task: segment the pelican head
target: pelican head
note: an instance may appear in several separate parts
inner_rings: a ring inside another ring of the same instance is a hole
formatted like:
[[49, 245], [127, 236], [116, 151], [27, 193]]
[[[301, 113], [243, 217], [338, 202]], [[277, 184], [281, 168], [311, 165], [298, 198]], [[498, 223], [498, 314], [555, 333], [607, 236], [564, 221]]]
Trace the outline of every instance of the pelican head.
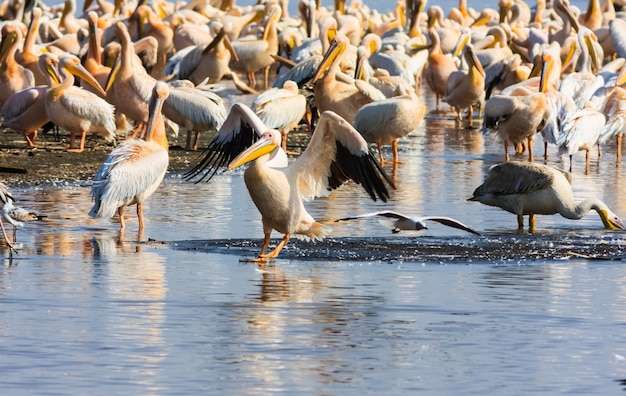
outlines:
[[46, 52], [41, 55], [38, 62], [38, 66], [40, 71], [52, 81], [51, 85], [56, 85], [60, 84], [61, 80], [57, 69], [59, 61], [57, 56], [50, 52]]
[[76, 76], [82, 78], [86, 82], [93, 86], [100, 93], [104, 96], [106, 96], [106, 93], [95, 78], [83, 67], [78, 57], [71, 55], [65, 55], [60, 58], [59, 63], [59, 69], [64, 70]]
[[328, 70], [333, 63], [335, 59], [343, 53], [346, 49], [348, 44], [348, 40], [345, 36], [338, 34], [333, 40], [330, 45], [315, 74], [311, 81], [314, 82], [318, 80], [322, 76], [326, 70]]
[[610, 209], [606, 208], [603, 208], [597, 211], [605, 227], [605, 228], [613, 230], [626, 230], [626, 227], [621, 219], [614, 213]]
[[263, 134], [257, 142], [242, 152], [228, 165], [227, 169], [230, 170], [238, 167], [244, 164], [254, 160], [264, 155], [271, 153], [280, 147], [282, 138], [280, 132], [276, 130], [269, 130]]
[[[150, 140], [157, 126], [156, 123], [162, 118], [157, 117], [160, 113], [162, 109], [163, 104], [169, 95], [169, 89], [168, 85], [164, 82], [158, 81], [153, 89], [153, 91], [149, 106], [149, 119], [146, 131], [146, 141]], [[165, 139], [165, 145], [167, 145], [167, 139]]]
[[16, 28], [11, 25], [7, 25], [3, 30], [2, 35], [2, 40], [0, 44], [0, 59], [4, 59], [7, 55], [11, 47], [20, 37], [19, 29]]

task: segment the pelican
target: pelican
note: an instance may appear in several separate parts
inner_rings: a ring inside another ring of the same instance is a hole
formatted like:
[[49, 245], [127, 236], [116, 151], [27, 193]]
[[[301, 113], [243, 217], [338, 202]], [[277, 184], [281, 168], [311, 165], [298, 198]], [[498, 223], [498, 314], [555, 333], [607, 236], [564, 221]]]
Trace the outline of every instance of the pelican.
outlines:
[[621, 160], [621, 151], [622, 139], [626, 125], [626, 90], [622, 85], [626, 83], [626, 67], [624, 67], [615, 80], [615, 84], [610, 91], [605, 102], [601, 107], [601, 111], [607, 119], [605, 127], [601, 131], [598, 140], [598, 144], [602, 144], [610, 138], [615, 137], [617, 145], [616, 155], [618, 161]]
[[277, 5], [270, 6], [267, 21], [264, 27], [263, 37], [260, 39], [251, 39], [241, 38], [232, 42], [232, 45], [237, 55], [236, 59], [231, 59], [230, 66], [233, 70], [245, 72], [248, 78], [248, 84], [253, 90], [256, 85], [255, 72], [259, 70], [264, 70], [264, 86], [266, 90], [269, 86], [269, 68], [274, 63], [274, 59], [271, 55], [278, 55], [278, 38], [276, 25], [281, 16], [281, 8]]
[[115, 105], [117, 110], [121, 112], [131, 119], [138, 123], [135, 133], [147, 122], [149, 113], [148, 104], [152, 90], [156, 82], [135, 60], [134, 48], [130, 36], [126, 27], [123, 23], [118, 22], [114, 25], [115, 33], [120, 41], [121, 47], [119, 55], [119, 63], [114, 66], [106, 86], [106, 91], [111, 93], [106, 97], [111, 103]]
[[463, 55], [468, 64], [469, 71], [456, 71], [451, 73], [448, 80], [445, 102], [456, 109], [458, 121], [461, 121], [461, 110], [468, 108], [468, 123], [471, 128], [473, 112], [473, 105], [478, 102], [484, 93], [484, 87], [485, 73], [480, 63], [474, 54], [471, 46], [467, 45], [463, 48]]
[[[48, 67], [47, 72], [51, 77], [45, 103], [46, 111], [51, 121], [58, 126], [70, 131], [70, 144], [67, 152], [83, 152], [85, 140], [87, 131], [93, 131], [103, 135], [108, 140], [113, 140], [115, 136], [115, 128], [114, 108], [103, 99], [92, 93], [75, 86], [73, 73], [96, 87], [100, 87], [99, 91], [103, 96], [107, 96], [94, 77], [89, 74], [81, 64], [77, 57], [70, 55], [64, 55], [59, 61], [59, 73], [64, 80], [59, 82], [55, 80], [56, 73]], [[78, 132], [81, 136], [79, 148], [75, 148], [75, 137]]]
[[8, 98], [14, 93], [35, 85], [35, 81], [33, 73], [28, 69], [19, 64], [15, 59], [15, 54], [22, 39], [22, 34], [19, 24], [12, 22], [8, 22], [3, 25], [1, 30], [2, 40], [0, 44], [0, 105], [3, 105]]
[[[232, 169], [254, 160], [244, 173], [244, 179], [252, 199], [262, 216], [264, 235], [263, 247], [255, 261], [263, 262], [276, 257], [292, 236], [315, 240], [323, 239], [330, 230], [312, 218], [303, 205], [303, 201], [328, 193], [350, 179], [363, 186], [372, 199], [386, 201], [390, 196], [384, 181], [394, 186], [370, 152], [365, 141], [349, 123], [332, 111], [322, 113], [307, 149], [288, 167], [286, 153], [280, 148], [281, 136], [277, 130], [269, 130], [247, 106], [238, 103], [233, 105], [227, 119], [209, 147], [203, 160], [186, 175], [190, 179], [202, 174], [205, 169], [210, 168], [200, 179], [210, 178], [222, 167], [228, 163], [227, 169]], [[272, 230], [285, 234], [280, 243], [270, 253], [266, 253]]]
[[38, 37], [38, 31], [40, 24], [40, 19], [42, 15], [42, 10], [36, 6], [32, 11], [32, 15], [28, 30], [21, 50], [18, 50], [15, 54], [16, 61], [32, 72], [35, 80], [35, 85], [46, 85], [47, 79], [40, 69], [38, 63], [41, 52], [36, 45], [36, 41]]
[[[565, 154], [569, 155], [570, 161], [569, 171], [572, 172], [573, 160], [573, 154], [582, 150], [586, 151], [586, 173], [589, 173], [590, 161], [590, 152], [593, 146], [597, 144], [600, 134], [606, 123], [606, 118], [603, 114], [590, 108], [588, 106], [567, 115], [562, 124], [560, 133], [556, 140], [559, 147], [559, 155]], [[598, 145], [598, 154], [601, 155], [600, 149]]]
[[157, 62], [155, 66], [152, 70], [152, 75], [157, 78], [162, 77], [167, 61], [167, 57], [174, 49], [173, 40], [174, 34], [173, 30], [168, 23], [164, 23], [154, 12], [148, 5], [139, 5], [136, 9], [133, 15], [130, 19], [132, 20], [136, 19], [138, 23], [139, 38], [150, 36], [154, 37], [158, 41]]
[[212, 21], [210, 24], [211, 31], [216, 35], [209, 43], [197, 46], [191, 46], [177, 52], [168, 62], [165, 72], [168, 75], [172, 75], [180, 79], [190, 79], [194, 84], [198, 84], [206, 78], [212, 83], [217, 83], [226, 75], [230, 73], [229, 63], [231, 59], [237, 56], [228, 38], [229, 26], [223, 27], [219, 21]]
[[437, 222], [446, 226], [463, 230], [476, 235], [481, 235], [478, 232], [470, 228], [461, 222], [450, 217], [438, 216], [427, 216], [419, 218], [410, 217], [400, 213], [392, 211], [383, 211], [359, 215], [352, 217], [347, 217], [336, 220], [336, 222], [343, 221], [353, 220], [378, 216], [394, 219], [393, 223], [392, 233], [398, 233], [403, 230], [411, 231], [428, 229], [425, 222], [430, 221]]
[[426, 107], [413, 90], [400, 85], [401, 95], [391, 98], [377, 101], [367, 104], [360, 108], [355, 117], [353, 125], [369, 143], [377, 143], [381, 164], [386, 164], [382, 152], [382, 145], [392, 143], [393, 159], [392, 163], [397, 164], [401, 163], [398, 158], [398, 139], [407, 135], [418, 127], [426, 113]]
[[136, 138], [127, 139], [120, 144], [112, 151], [96, 173], [91, 190], [92, 197], [94, 204], [89, 213], [91, 217], [110, 218], [118, 211], [120, 222], [120, 230], [125, 229], [125, 221], [123, 212], [125, 207], [136, 204], [140, 238], [144, 228], [143, 207], [143, 201], [151, 195], [162, 182], [169, 163], [168, 144], [163, 119], [161, 112], [162, 106], [169, 93], [168, 85], [163, 82], [158, 82], [153, 89], [151, 98], [148, 125], [144, 139]]
[[346, 49], [349, 44], [348, 39], [343, 35], [338, 33], [331, 43], [323, 59], [311, 81], [314, 85], [314, 91], [315, 103], [321, 113], [326, 110], [332, 110], [351, 123], [359, 109], [364, 105], [376, 100], [385, 99], [385, 95], [365, 81], [352, 79], [340, 71], [340, 65]]
[[[50, 121], [50, 119], [46, 111], [45, 102], [48, 89], [48, 85], [42, 85], [24, 89], [11, 95], [0, 110], [0, 116], [2, 116], [2, 126], [11, 129], [22, 132], [27, 142], [30, 147], [36, 147], [34, 141], [36, 139], [38, 129]], [[58, 63], [58, 58], [54, 55], [50, 53], [42, 54], [39, 60], [39, 65], [43, 73], [47, 69], [54, 71]]]
[[[168, 119], [184, 128], [188, 130], [186, 149], [197, 150], [200, 132], [209, 131], [216, 131], [222, 124], [226, 117], [226, 110], [222, 98], [210, 91], [195, 87], [189, 81], [186, 85], [182, 80], [178, 80], [178, 86], [170, 87], [169, 95], [163, 107], [163, 113]], [[195, 132], [195, 138], [192, 145], [191, 138], [191, 132]]]
[[288, 79], [284, 84], [282, 88], [273, 88], [263, 92], [256, 97], [251, 106], [253, 111], [260, 119], [267, 128], [279, 130], [282, 136], [281, 143], [281, 148], [286, 152], [286, 146], [287, 134], [296, 127], [306, 114], [307, 110], [307, 104], [305, 96], [300, 94], [297, 83]]
[[484, 113], [484, 127], [496, 130], [504, 141], [505, 161], [509, 161], [508, 144], [518, 145], [528, 141], [529, 161], [533, 162], [533, 139], [538, 130], [542, 129], [547, 122], [551, 114], [545, 96], [542, 92], [529, 95], [497, 95], [487, 100], [485, 104]]
[[523, 216], [528, 214], [530, 232], [534, 232], [536, 214], [550, 215], [558, 213], [565, 218], [579, 220], [591, 210], [596, 210], [606, 228], [613, 230], [626, 230], [625, 226], [621, 219], [610, 210], [605, 203], [598, 199], [587, 199], [577, 204], [574, 200], [571, 185], [572, 178], [571, 174], [546, 165], [533, 163], [511, 161], [495, 165], [491, 167], [484, 183], [475, 190], [472, 197], [467, 201], [477, 201], [486, 205], [499, 207], [504, 210], [517, 215], [519, 230], [523, 229]]
[[578, 107], [582, 108], [597, 90], [604, 85], [604, 79], [600, 76], [594, 74], [592, 70], [597, 68], [597, 60], [596, 51], [593, 43], [598, 41], [595, 35], [591, 30], [581, 26], [578, 33], [578, 41], [581, 49], [580, 70], [569, 74], [560, 82], [559, 90], [573, 99]]
[[441, 49], [439, 36], [435, 28], [431, 27], [428, 32], [432, 44], [430, 50], [427, 63], [423, 73], [423, 77], [426, 81], [428, 85], [436, 96], [436, 110], [439, 111], [439, 102], [441, 97], [445, 97], [447, 88], [447, 82], [451, 73], [458, 71], [458, 66], [452, 57], [448, 54], [444, 54]]

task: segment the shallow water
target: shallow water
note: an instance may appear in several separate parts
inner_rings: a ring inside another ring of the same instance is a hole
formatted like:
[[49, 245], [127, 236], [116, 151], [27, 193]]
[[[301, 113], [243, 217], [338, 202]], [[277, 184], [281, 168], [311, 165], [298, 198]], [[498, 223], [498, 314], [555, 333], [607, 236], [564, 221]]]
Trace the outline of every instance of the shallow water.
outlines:
[[[120, 238], [116, 220], [93, 220], [86, 215], [91, 205], [88, 183], [15, 189], [20, 205], [48, 216], [46, 221], [32, 223], [18, 231], [19, 254], [0, 268], [0, 387], [9, 394], [193, 394], [204, 393], [225, 394], [353, 394], [366, 390], [372, 393], [475, 394], [582, 393], [613, 394], [622, 390], [626, 376], [626, 268], [623, 263], [624, 233], [605, 231], [595, 213], [575, 222], [556, 216], [538, 216], [537, 234], [516, 234], [516, 216], [466, 200], [491, 166], [504, 156], [499, 141], [477, 130], [459, 130], [448, 117], [430, 116], [422, 127], [400, 142], [401, 166], [385, 168], [394, 175], [397, 186], [389, 203], [372, 202], [358, 186], [348, 184], [327, 197], [306, 204], [315, 219], [330, 220], [375, 210], [392, 209], [415, 215], [447, 215], [458, 219], [484, 234], [479, 237], [433, 223], [427, 231], [391, 234], [389, 226], [372, 219], [330, 224], [334, 232], [326, 243], [292, 242], [276, 261], [262, 269], [239, 260], [257, 255], [262, 232], [260, 217], [244, 189], [242, 170], [221, 174], [210, 183], [192, 184], [174, 172], [145, 204], [147, 229], [138, 244], [136, 219], [130, 215], [127, 233]], [[593, 161], [589, 176], [584, 174], [580, 155], [574, 165], [574, 190], [577, 198], [600, 196], [619, 214], [626, 215], [621, 168], [615, 166], [614, 147], [607, 145], [603, 159]], [[569, 253], [599, 253], [605, 260], [586, 260]], [[565, 168], [553, 152], [548, 163]]]
[[[400, 142], [401, 166], [387, 169], [398, 185], [389, 203], [371, 202], [358, 186], [350, 184], [306, 205], [315, 219], [328, 221], [334, 232], [324, 243], [291, 242], [276, 261], [262, 269], [241, 260], [257, 255], [262, 232], [260, 217], [247, 194], [241, 170], [220, 175], [210, 183], [192, 184], [174, 172], [144, 205], [147, 225], [141, 242], [137, 242], [137, 223], [130, 209], [127, 233], [120, 237], [116, 220], [93, 220], [86, 215], [91, 205], [88, 182], [14, 189], [21, 205], [49, 217], [44, 221], [27, 224], [17, 235], [19, 253], [10, 261], [6, 250], [0, 250], [0, 388], [4, 394], [354, 394], [366, 392], [376, 394], [614, 394], [626, 389], [626, 277], [624, 233], [605, 231], [595, 213], [575, 222], [558, 216], [538, 216], [536, 235], [516, 233], [516, 216], [466, 200], [491, 166], [504, 159], [500, 141], [477, 130], [458, 130], [449, 116], [430, 116], [421, 128]], [[626, 198], [621, 167], [615, 167], [615, 147], [609, 143], [600, 162], [594, 157], [589, 175], [583, 173], [584, 154], [575, 156], [573, 189], [577, 199], [600, 197], [621, 216], [626, 216]], [[426, 231], [391, 234], [389, 226], [373, 219], [335, 223], [337, 218], [386, 209], [413, 215], [444, 215], [454, 217], [482, 233], [480, 237], [432, 223]], [[548, 163], [561, 168], [568, 167], [551, 151]], [[585, 259], [575, 254], [589, 255], [598, 259]]]

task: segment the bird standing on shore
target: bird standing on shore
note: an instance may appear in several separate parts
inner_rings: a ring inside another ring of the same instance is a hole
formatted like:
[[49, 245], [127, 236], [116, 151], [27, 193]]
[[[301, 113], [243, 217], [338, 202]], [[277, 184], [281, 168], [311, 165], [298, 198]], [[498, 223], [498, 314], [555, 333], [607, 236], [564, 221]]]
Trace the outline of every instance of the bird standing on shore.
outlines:
[[149, 110], [148, 126], [144, 139], [138, 138], [133, 138], [125, 140], [112, 151], [95, 175], [91, 193], [94, 204], [89, 213], [91, 217], [110, 218], [117, 212], [119, 214], [121, 231], [125, 229], [124, 207], [136, 204], [139, 223], [139, 239], [144, 228], [143, 209], [143, 201], [152, 194], [161, 183], [163, 179], [169, 163], [168, 144], [161, 110], [163, 103], [168, 98], [169, 90], [167, 84], [163, 82], [158, 82], [153, 89]]

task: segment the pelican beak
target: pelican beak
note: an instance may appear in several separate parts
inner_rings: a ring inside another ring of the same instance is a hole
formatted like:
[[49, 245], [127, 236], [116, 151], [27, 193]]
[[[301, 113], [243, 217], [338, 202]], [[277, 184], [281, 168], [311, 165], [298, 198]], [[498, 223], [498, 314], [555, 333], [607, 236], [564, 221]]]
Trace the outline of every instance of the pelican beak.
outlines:
[[105, 91], [94, 77], [80, 64], [73, 64], [67, 67], [67, 69], [69, 72], [78, 77], [79, 77], [92, 86], [105, 97], [107, 96]]
[[4, 59], [7, 55], [9, 49], [13, 44], [17, 40], [18, 36], [17, 32], [11, 32], [2, 38], [2, 42], [0, 44], [0, 59]]
[[279, 146], [271, 140], [265, 138], [261, 138], [261, 139], [244, 151], [237, 156], [227, 167], [228, 170], [231, 170], [256, 159], [275, 150]]
[[83, 6], [83, 13], [87, 11], [91, 6], [93, 4], [93, 0], [85, 0]]
[[600, 210], [598, 212], [605, 227], [605, 228], [613, 230], [626, 230], [626, 227], [621, 219], [615, 214], [608, 210]]
[[589, 55], [591, 59], [592, 65], [592, 70], [594, 71], [598, 70], [598, 63], [597, 54], [595, 50], [594, 43], [595, 42], [597, 42], [597, 37], [592, 33], [584, 36], [584, 42], [588, 50]]
[[157, 95], [153, 95], [149, 105], [149, 117], [148, 124], [146, 130], [146, 135], [145, 140], [149, 140], [150, 137], [154, 129], [158, 113], [160, 113], [162, 109], [163, 103], [167, 100], [163, 97]]
[[45, 72], [54, 80], [55, 84], [56, 85], [60, 84], [60, 78], [58, 74], [58, 72], [53, 63], [46, 62], [44, 68], [45, 68]]
[[466, 53], [468, 64], [473, 65], [477, 70], [484, 78], [485, 74], [485, 73], [483, 68], [480, 62], [476, 56], [472, 48], [471, 47], [467, 47]]
[[547, 88], [548, 80], [550, 76], [553, 66], [553, 61], [551, 57], [544, 57], [540, 77], [540, 81], [539, 90], [544, 93], [547, 92]]
[[121, 61], [119, 53], [118, 53], [114, 61], [106, 83], [105, 90], [108, 91], [117, 77], [121, 69]]
[[467, 32], [463, 32], [459, 38], [459, 39], [452, 53], [453, 58], [454, 58], [458, 57], [461, 53], [466, 44], [470, 41], [471, 37], [470, 36]]
[[346, 47], [345, 43], [340, 44], [335, 40], [333, 40], [330, 45], [330, 46], [311, 81], [313, 83], [317, 81], [330, 66], [339, 54], [343, 53]]
[[218, 43], [225, 38], [225, 33], [224, 28], [221, 28], [217, 35], [213, 38], [213, 39], [205, 48], [202, 52], [203, 55], [208, 53], [217, 46]]

